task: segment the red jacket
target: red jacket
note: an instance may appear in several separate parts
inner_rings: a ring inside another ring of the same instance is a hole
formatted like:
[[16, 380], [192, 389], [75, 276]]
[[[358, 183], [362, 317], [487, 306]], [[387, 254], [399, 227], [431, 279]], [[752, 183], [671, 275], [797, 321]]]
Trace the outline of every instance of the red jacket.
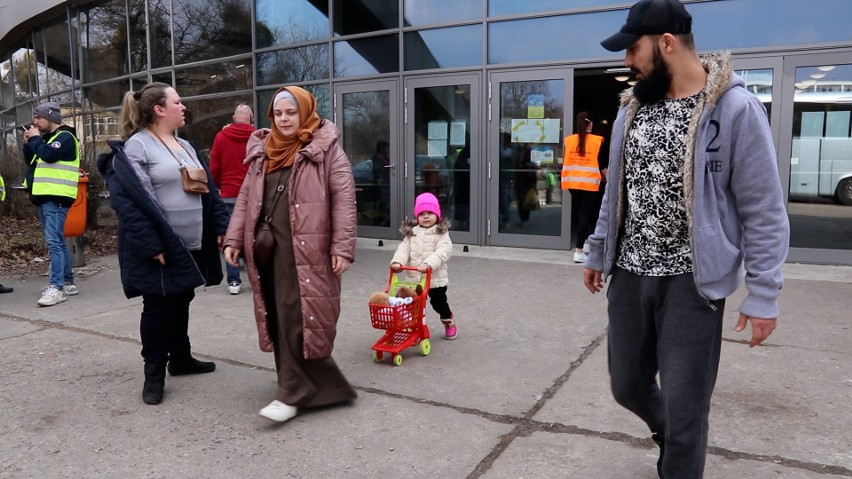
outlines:
[[225, 198], [236, 198], [245, 177], [248, 167], [243, 161], [246, 157], [246, 145], [250, 135], [256, 130], [252, 125], [240, 123], [226, 125], [216, 136], [212, 145], [210, 166], [214, 181], [220, 190], [220, 197]]

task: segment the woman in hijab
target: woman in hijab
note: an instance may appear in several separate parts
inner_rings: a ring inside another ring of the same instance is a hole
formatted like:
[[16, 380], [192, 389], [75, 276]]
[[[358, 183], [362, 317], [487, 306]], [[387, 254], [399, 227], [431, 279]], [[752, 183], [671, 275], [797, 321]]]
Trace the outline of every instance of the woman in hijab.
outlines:
[[287, 86], [277, 90], [267, 111], [273, 128], [257, 130], [248, 141], [246, 162], [250, 166], [238, 197], [224, 243], [226, 261], [235, 266], [241, 251], [245, 256], [247, 270], [253, 292], [254, 308], [261, 350], [274, 353], [278, 382], [275, 399], [260, 411], [261, 415], [274, 421], [283, 422], [295, 416], [299, 408], [319, 407], [353, 400], [357, 395], [331, 357], [340, 309], [341, 276], [353, 262], [357, 233], [354, 182], [350, 163], [338, 141], [340, 133], [334, 124], [317, 116], [315, 98], [301, 87]]

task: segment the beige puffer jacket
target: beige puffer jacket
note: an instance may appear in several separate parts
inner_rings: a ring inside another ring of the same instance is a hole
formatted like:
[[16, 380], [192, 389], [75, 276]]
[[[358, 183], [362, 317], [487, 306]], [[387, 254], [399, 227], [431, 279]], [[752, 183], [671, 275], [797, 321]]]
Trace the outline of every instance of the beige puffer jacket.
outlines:
[[[338, 255], [352, 262], [354, 258], [357, 230], [354, 183], [350, 162], [337, 141], [340, 133], [333, 123], [324, 120], [311, 142], [297, 154], [291, 175], [288, 194], [291, 226], [304, 323], [304, 337], [303, 350], [305, 359], [321, 359], [331, 355], [336, 334], [336, 326], [340, 311], [341, 278], [332, 272], [331, 255]], [[247, 145], [248, 172], [240, 190], [225, 238], [225, 245], [242, 250], [245, 254], [248, 277], [253, 291], [254, 308], [260, 349], [270, 353], [273, 349], [266, 322], [267, 311], [262, 292], [262, 286], [253, 251], [254, 234], [262, 206], [266, 156], [262, 145], [271, 130], [261, 129], [252, 134]]]
[[[448, 278], [447, 263], [452, 254], [453, 246], [448, 232], [449, 228], [449, 221], [445, 218], [430, 228], [423, 228], [416, 224], [416, 220], [411, 220], [403, 225], [400, 230], [404, 237], [390, 263], [398, 263], [410, 267], [417, 267], [423, 264], [427, 265], [432, 269], [431, 282], [431, 287], [443, 287], [449, 284]], [[415, 272], [406, 273], [410, 280], [419, 281], [419, 273]]]

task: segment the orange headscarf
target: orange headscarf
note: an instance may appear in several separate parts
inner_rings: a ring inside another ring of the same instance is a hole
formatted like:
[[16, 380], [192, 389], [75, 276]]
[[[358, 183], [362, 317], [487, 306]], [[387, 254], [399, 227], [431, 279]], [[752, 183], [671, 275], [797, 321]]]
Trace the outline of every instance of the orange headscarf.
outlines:
[[[269, 106], [267, 115], [271, 122], [271, 133], [265, 144], [265, 152], [268, 157], [266, 168], [267, 173], [286, 167], [291, 166], [294, 162], [297, 152], [312, 140], [314, 134], [319, 127], [321, 120], [316, 111], [316, 100], [311, 93], [297, 86], [286, 86], [278, 89], [275, 93]], [[295, 137], [284, 136], [275, 126], [274, 119], [275, 98], [280, 92], [286, 90], [295, 97], [298, 106], [300, 121], [300, 126]]]

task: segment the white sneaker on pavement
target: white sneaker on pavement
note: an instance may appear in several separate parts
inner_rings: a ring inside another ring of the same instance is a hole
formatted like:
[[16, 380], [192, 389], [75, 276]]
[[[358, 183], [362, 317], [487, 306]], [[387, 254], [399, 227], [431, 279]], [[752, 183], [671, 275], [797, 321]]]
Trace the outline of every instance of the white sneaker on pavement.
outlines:
[[237, 281], [233, 281], [229, 283], [229, 287], [228, 287], [230, 295], [236, 295], [240, 293], [241, 291], [241, 283], [235, 282]]
[[52, 306], [62, 302], [66, 301], [67, 298], [64, 292], [52, 284], [44, 289], [41, 298], [36, 302], [40, 306]]
[[587, 255], [581, 251], [582, 252], [575, 252], [573, 256], [573, 261], [576, 263], [585, 263], [587, 259]]
[[259, 414], [264, 417], [277, 422], [284, 422], [296, 416], [298, 410], [296, 407], [290, 406], [278, 400], [274, 400], [268, 405], [260, 410]]
[[71, 296], [78, 295], [79, 291], [75, 284], [67, 284], [63, 286], [63, 291], [66, 296]]

